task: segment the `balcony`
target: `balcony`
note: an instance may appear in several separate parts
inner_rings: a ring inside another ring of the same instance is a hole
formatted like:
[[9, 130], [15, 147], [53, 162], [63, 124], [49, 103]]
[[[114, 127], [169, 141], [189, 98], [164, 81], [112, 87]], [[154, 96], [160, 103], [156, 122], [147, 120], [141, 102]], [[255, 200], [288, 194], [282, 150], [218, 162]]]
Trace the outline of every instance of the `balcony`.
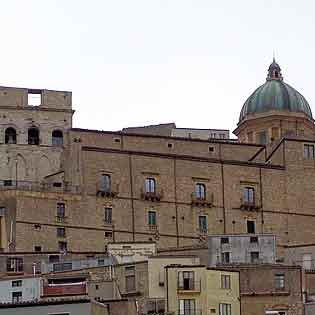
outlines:
[[115, 184], [113, 188], [113, 186], [108, 188], [105, 188], [100, 185], [97, 186], [96, 191], [96, 196], [101, 197], [110, 198], [114, 198], [118, 196], [119, 192], [119, 185], [117, 184], [116, 186]]
[[64, 216], [56, 216], [55, 218], [55, 222], [58, 223], [64, 224], [67, 223], [68, 219], [67, 221], [68, 217]]
[[157, 225], [149, 224], [148, 223], [148, 227], [150, 231], [157, 231], [158, 230], [158, 226]]
[[141, 192], [141, 199], [144, 200], [155, 202], [156, 202], [160, 201], [163, 197], [163, 190], [157, 190], [152, 192], [148, 192], [142, 189]]
[[85, 281], [84, 283], [78, 283], [70, 284], [72, 283], [67, 284], [49, 285], [44, 285], [43, 288], [43, 296], [47, 297], [52, 296], [76, 295], [86, 295], [87, 293], [87, 289]]
[[200, 293], [201, 291], [201, 280], [197, 281], [186, 283], [178, 283], [177, 289], [178, 293], [183, 294]]
[[240, 209], [243, 210], [252, 211], [256, 211], [260, 209], [260, 206], [257, 205], [255, 201], [249, 201], [245, 200], [242, 198], [241, 197], [241, 202]]
[[213, 202], [214, 198], [213, 194], [201, 196], [193, 192], [191, 195], [191, 203], [193, 206], [202, 207], [211, 207], [213, 206]]

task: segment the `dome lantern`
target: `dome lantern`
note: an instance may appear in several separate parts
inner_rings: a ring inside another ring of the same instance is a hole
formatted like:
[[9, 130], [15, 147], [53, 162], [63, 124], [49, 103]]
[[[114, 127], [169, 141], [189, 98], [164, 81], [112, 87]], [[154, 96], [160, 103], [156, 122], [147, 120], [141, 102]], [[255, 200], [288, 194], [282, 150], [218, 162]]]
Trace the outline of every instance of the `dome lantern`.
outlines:
[[281, 80], [282, 82], [283, 78], [281, 73], [281, 69], [278, 63], [276, 63], [275, 58], [273, 58], [273, 62], [270, 65], [268, 69], [268, 73], [267, 80]]

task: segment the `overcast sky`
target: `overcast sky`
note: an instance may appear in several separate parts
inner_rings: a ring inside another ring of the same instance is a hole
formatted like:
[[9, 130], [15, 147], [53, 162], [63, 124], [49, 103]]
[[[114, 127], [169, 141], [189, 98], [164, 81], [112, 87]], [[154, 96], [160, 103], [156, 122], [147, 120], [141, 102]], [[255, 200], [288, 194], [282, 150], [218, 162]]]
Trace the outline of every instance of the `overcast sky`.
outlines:
[[0, 85], [73, 91], [74, 127], [107, 130], [116, 130], [129, 126], [174, 122], [180, 127], [234, 129], [243, 103], [257, 86], [264, 83], [274, 50], [285, 80], [305, 96], [312, 108], [315, 100], [314, 78], [315, 54], [314, 36], [315, 32], [315, 3], [310, 0], [162, 0], [8, 0], [0, 0], [0, 24], [1, 34], [0, 57]]

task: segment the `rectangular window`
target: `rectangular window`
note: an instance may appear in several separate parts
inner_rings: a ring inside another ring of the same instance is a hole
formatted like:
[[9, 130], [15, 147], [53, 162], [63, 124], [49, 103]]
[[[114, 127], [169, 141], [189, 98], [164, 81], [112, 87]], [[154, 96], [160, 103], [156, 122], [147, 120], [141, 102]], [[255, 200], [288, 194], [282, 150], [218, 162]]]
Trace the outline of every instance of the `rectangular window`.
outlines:
[[41, 252], [42, 251], [42, 247], [40, 246], [34, 246], [34, 251], [37, 252]]
[[66, 237], [66, 229], [63, 227], [58, 227], [57, 230], [57, 237], [64, 238]]
[[20, 291], [16, 292], [12, 292], [12, 303], [14, 304], [22, 302], [22, 292]]
[[275, 288], [278, 289], [284, 289], [285, 287], [285, 274], [281, 273], [277, 273], [279, 274], [275, 274]]
[[65, 216], [65, 203], [57, 203], [57, 217], [62, 218], [66, 217]]
[[259, 252], [255, 251], [254, 251], [250, 253], [250, 259], [251, 263], [258, 263], [259, 261]]
[[208, 229], [207, 216], [201, 215], [203, 216], [199, 216], [199, 231], [202, 233], [207, 233], [208, 231]]
[[180, 300], [179, 301], [179, 314], [177, 315], [195, 315], [197, 314], [196, 310], [195, 301], [194, 299], [182, 299]]
[[307, 159], [314, 159], [315, 155], [314, 157], [314, 145], [306, 144], [304, 144], [304, 158]]
[[255, 189], [252, 187], [244, 187], [243, 192], [243, 199], [245, 204], [247, 204], [254, 205], [255, 201]]
[[200, 183], [196, 183], [195, 186], [195, 195], [197, 199], [204, 200], [206, 199], [206, 188], [205, 184]]
[[221, 303], [219, 305], [219, 315], [229, 315], [233, 314], [231, 312], [231, 304]]
[[113, 233], [108, 231], [107, 230], [104, 234], [105, 239], [111, 239], [113, 237]]
[[258, 237], [256, 236], [252, 236], [254, 237], [250, 237], [250, 243], [258, 243]]
[[229, 289], [231, 288], [230, 279], [230, 275], [221, 275], [221, 288], [224, 289]]
[[61, 241], [59, 243], [58, 241], [58, 246], [60, 251], [65, 252], [67, 251], [67, 242]]
[[155, 193], [156, 191], [156, 180], [153, 178], [146, 178], [145, 181], [145, 189], [146, 193]]
[[125, 268], [125, 280], [126, 292], [135, 292], [136, 290], [135, 272], [135, 267], [133, 266], [128, 266], [126, 267]]
[[105, 207], [104, 212], [104, 222], [108, 224], [112, 224], [112, 209], [113, 208]]
[[228, 244], [229, 242], [229, 238], [227, 237], [222, 237], [221, 240], [221, 244]]
[[152, 226], [156, 226], [157, 224], [156, 216], [156, 212], [154, 211], [148, 211], [148, 225]]
[[255, 232], [255, 221], [249, 220], [247, 220], [247, 233], [251, 233], [254, 234]]
[[194, 290], [194, 272], [192, 271], [179, 271], [178, 274], [178, 289], [183, 290]]
[[72, 263], [70, 262], [68, 263], [54, 263], [53, 266], [53, 272], [57, 272], [70, 271], [72, 270]]
[[221, 254], [221, 261], [224, 265], [226, 263], [230, 263], [230, 252], [224, 252], [222, 253]]
[[12, 281], [12, 287], [21, 287], [22, 285], [22, 280], [16, 280]]
[[7, 258], [7, 271], [10, 272], [23, 272], [23, 258], [19, 257], [13, 257], [11, 258]]
[[111, 190], [111, 176], [107, 174], [103, 174], [101, 177], [101, 190], [105, 192], [110, 192]]

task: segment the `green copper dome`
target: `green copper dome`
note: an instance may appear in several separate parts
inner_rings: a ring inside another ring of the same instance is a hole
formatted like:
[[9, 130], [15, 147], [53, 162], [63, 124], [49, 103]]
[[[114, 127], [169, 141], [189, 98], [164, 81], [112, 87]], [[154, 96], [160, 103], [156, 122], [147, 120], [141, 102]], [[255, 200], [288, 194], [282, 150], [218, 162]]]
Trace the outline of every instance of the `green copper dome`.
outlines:
[[299, 113], [303, 113], [311, 119], [312, 119], [312, 113], [309, 105], [305, 98], [297, 91], [289, 85], [283, 82], [280, 66], [273, 59], [273, 61], [268, 70], [268, 76], [266, 82], [255, 90], [249, 98], [247, 99], [242, 108], [239, 119], [240, 122], [245, 119], [247, 115], [266, 112], [273, 110], [294, 112]]

